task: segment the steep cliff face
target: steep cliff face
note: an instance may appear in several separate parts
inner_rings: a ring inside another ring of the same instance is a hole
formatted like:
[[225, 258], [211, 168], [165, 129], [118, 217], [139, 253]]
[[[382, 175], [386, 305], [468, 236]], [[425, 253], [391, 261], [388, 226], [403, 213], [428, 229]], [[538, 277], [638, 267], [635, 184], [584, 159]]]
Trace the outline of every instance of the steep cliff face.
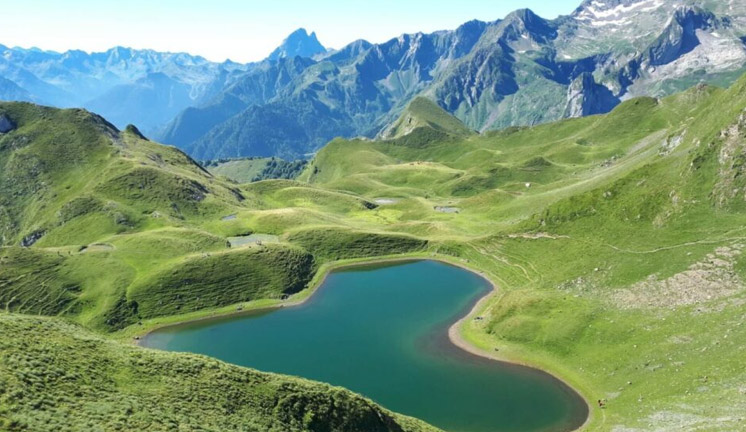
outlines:
[[719, 17], [707, 10], [697, 7], [682, 7], [675, 10], [663, 31], [658, 37], [620, 68], [614, 82], [618, 95], [624, 98], [646, 95], [661, 96], [682, 90], [698, 82], [705, 82], [726, 85], [746, 68], [746, 48], [731, 17]]
[[620, 103], [620, 100], [606, 87], [597, 83], [592, 74], [586, 72], [582, 74], [572, 82], [568, 89], [567, 104], [565, 111], [564, 116], [570, 118], [574, 118], [597, 114], [606, 113], [610, 111]]
[[665, 65], [694, 50], [700, 43], [697, 34], [697, 30], [712, 30], [721, 27], [721, 22], [711, 13], [698, 8], [683, 8], [677, 10], [668, 26], [647, 51], [647, 60], [650, 66]]

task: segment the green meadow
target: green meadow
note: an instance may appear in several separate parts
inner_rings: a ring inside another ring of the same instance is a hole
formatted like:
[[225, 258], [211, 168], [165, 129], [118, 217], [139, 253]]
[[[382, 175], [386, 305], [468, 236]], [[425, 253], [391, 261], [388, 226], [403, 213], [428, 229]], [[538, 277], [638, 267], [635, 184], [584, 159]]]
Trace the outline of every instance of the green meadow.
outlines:
[[[79, 110], [59, 110], [18, 103], [0, 103], [0, 114], [12, 119], [17, 129], [0, 136], [0, 300], [2, 333], [24, 335], [1, 340], [0, 426], [12, 430], [52, 429], [69, 410], [81, 405], [79, 430], [99, 424], [115, 409], [122, 425], [166, 429], [196, 408], [194, 430], [239, 430], [240, 418], [252, 417], [256, 430], [393, 430], [427, 430], [427, 426], [389, 413], [341, 389], [322, 401], [323, 385], [236, 368], [203, 357], [151, 352], [130, 346], [132, 338], [162, 324], [301, 299], [309, 295], [325, 271], [339, 263], [384, 257], [438, 257], [482, 272], [500, 287], [460, 329], [462, 338], [493, 356], [542, 368], [570, 383], [592, 404], [587, 430], [737, 430], [746, 428], [745, 314], [746, 170], [746, 78], [727, 89], [700, 86], [666, 99], [643, 98], [626, 101], [610, 114], [478, 135], [425, 99], [417, 99], [381, 140], [334, 140], [317, 153], [296, 179], [238, 183], [203, 169], [180, 151], [148, 141], [133, 127], [120, 132], [98, 116]], [[228, 391], [253, 401], [241, 409], [222, 399]], [[252, 236], [262, 239], [231, 248], [228, 238]], [[175, 392], [160, 407], [147, 404], [150, 397]], [[307, 403], [314, 414], [300, 418], [297, 410]], [[107, 397], [101, 400], [96, 379], [106, 383]], [[190, 387], [198, 389], [193, 399], [177, 397]], [[127, 415], [128, 403], [142, 417]]]

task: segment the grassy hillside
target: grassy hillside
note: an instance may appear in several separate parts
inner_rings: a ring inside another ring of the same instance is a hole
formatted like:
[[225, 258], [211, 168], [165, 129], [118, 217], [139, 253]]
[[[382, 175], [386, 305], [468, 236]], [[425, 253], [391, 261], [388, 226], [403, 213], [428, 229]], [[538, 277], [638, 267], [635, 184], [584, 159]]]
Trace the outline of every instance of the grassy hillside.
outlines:
[[238, 183], [247, 183], [264, 180], [279, 179], [293, 179], [297, 177], [305, 166], [306, 162], [301, 160], [297, 161], [287, 161], [272, 157], [270, 158], [246, 158], [209, 161], [204, 164], [205, 168], [214, 175], [221, 176]]
[[396, 122], [380, 133], [381, 137], [387, 139], [396, 138], [400, 138], [411, 133], [418, 128], [430, 128], [440, 132], [456, 136], [467, 136], [474, 133], [459, 120], [440, 107], [434, 102], [424, 97], [419, 96], [412, 100]]
[[[740, 363], [746, 338], [742, 307], [745, 297], [743, 250], [746, 196], [740, 179], [746, 145], [746, 78], [727, 90], [701, 86], [663, 100], [643, 98], [627, 101], [610, 114], [525, 129], [513, 129], [460, 140], [429, 141], [415, 146], [403, 139], [376, 142], [336, 140], [320, 151], [301, 178], [319, 186], [361, 194], [372, 200], [391, 197], [390, 203], [359, 219], [388, 231], [413, 233], [429, 240], [431, 250], [459, 258], [487, 272], [503, 291], [477, 313], [487, 319], [467, 322], [463, 332], [467, 340], [499, 356], [550, 368], [576, 385], [592, 400], [607, 399], [607, 408], [594, 411], [589, 430], [741, 430], [745, 405], [741, 383], [746, 377]], [[459, 212], [443, 213], [445, 207]]]
[[13, 312], [62, 316], [95, 330], [125, 339], [156, 324], [278, 302], [281, 295], [303, 291], [319, 269], [336, 260], [396, 255], [443, 257], [479, 269], [500, 286], [500, 293], [482, 304], [481, 320], [467, 320], [462, 332], [465, 339], [493, 354], [545, 368], [567, 380], [591, 401], [606, 399], [606, 408], [593, 407], [588, 430], [742, 430], [746, 374], [742, 366], [746, 335], [743, 325], [746, 267], [742, 254], [746, 239], [746, 185], [743, 174], [746, 151], [746, 81], [745, 77], [729, 89], [700, 86], [666, 99], [643, 98], [626, 101], [610, 114], [484, 134], [453, 134], [428, 123], [396, 138], [379, 141], [335, 139], [316, 155], [296, 181], [278, 180], [239, 185], [210, 176], [176, 150], [142, 140], [134, 130], [119, 132], [86, 112], [49, 110], [22, 104], [0, 105], [19, 128], [0, 136], [0, 159], [5, 190], [0, 211], [5, 246], [0, 250], [0, 307]]
[[0, 429], [8, 431], [36, 431], [143, 430], [156, 431], [179, 430], [203, 431], [212, 430], [231, 431], [398, 432], [436, 431], [423, 423], [394, 414], [346, 390], [304, 380], [264, 373], [230, 365], [201, 356], [152, 351], [107, 340], [76, 325], [57, 320], [0, 313], [0, 333], [15, 336], [0, 338]]
[[[271, 298], [279, 299], [284, 295], [293, 294], [305, 288], [313, 275], [314, 263], [313, 256], [301, 249], [288, 247], [283, 245], [267, 245], [263, 247], [258, 246], [211, 254], [190, 256], [183, 261], [162, 271], [154, 271], [151, 277], [140, 280], [131, 289], [128, 297], [130, 302], [137, 307], [137, 316], [143, 318], [184, 313], [207, 308]], [[218, 286], [220, 291], [216, 292]]]

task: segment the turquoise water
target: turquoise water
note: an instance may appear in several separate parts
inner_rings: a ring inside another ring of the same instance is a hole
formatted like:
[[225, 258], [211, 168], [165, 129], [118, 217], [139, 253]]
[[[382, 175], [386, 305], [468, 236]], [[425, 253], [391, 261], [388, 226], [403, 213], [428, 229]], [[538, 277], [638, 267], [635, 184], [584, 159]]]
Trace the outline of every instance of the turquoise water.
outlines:
[[555, 378], [538, 370], [489, 360], [469, 354], [451, 344], [447, 335], [448, 328], [471, 309], [476, 301], [492, 289], [488, 282], [472, 272], [434, 261], [418, 261], [393, 265], [356, 267], [331, 273], [313, 296], [303, 305], [160, 329], [146, 337], [142, 345], [165, 350], [201, 353], [232, 363], [267, 371], [299, 376], [342, 386], [364, 395], [394, 411], [419, 418], [450, 432], [525, 431], [568, 431], [580, 426], [587, 416], [587, 407], [577, 394]]

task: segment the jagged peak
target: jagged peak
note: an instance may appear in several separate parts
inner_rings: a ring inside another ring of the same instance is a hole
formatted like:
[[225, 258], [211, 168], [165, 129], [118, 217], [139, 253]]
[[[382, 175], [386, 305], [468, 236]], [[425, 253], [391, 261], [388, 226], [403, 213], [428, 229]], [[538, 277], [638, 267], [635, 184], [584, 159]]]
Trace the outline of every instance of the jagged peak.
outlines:
[[671, 23], [674, 21], [683, 26], [688, 23], [692, 23], [697, 28], [703, 28], [716, 27], [721, 24], [721, 20], [718, 19], [715, 14], [698, 6], [683, 6], [676, 9], [672, 18]]
[[315, 55], [325, 53], [327, 50], [319, 41], [315, 32], [308, 33], [305, 28], [299, 28], [286, 37], [278, 48], [273, 51], [268, 57], [268, 60], [277, 60], [288, 57], [311, 57]]
[[488, 24], [485, 22], [477, 19], [473, 19], [462, 24], [458, 27], [457, 26], [456, 32], [461, 32], [476, 29], [483, 28]]
[[700, 43], [695, 30], [706, 30], [719, 28], [725, 24], [711, 12], [696, 6], [687, 6], [676, 9], [662, 33], [648, 48], [646, 56], [650, 65], [655, 66], [666, 64], [693, 50]]
[[529, 36], [541, 41], [548, 39], [552, 39], [556, 37], [557, 33], [555, 28], [551, 22], [537, 15], [530, 9], [524, 8], [512, 12], [503, 20], [498, 24], [505, 28], [512, 28], [518, 35], [525, 36]]
[[512, 12], [507, 16], [505, 20], [516, 19], [525, 22], [529, 22], [537, 20], [546, 21], [539, 16], [534, 13], [531, 9], [527, 8], [522, 8], [516, 10]]

